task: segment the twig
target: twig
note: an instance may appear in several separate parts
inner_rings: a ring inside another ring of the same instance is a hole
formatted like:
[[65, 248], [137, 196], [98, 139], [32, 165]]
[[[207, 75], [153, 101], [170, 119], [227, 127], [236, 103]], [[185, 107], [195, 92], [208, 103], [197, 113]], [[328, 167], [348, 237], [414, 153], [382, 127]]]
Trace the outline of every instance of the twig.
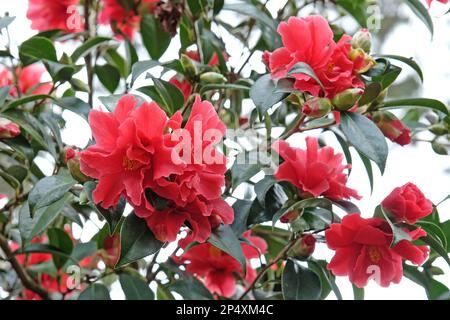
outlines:
[[49, 293], [43, 288], [32, 278], [30, 276], [20, 263], [19, 263], [9, 247], [8, 240], [4, 236], [0, 234], [0, 246], [13, 268], [16, 272], [22, 283], [24, 287], [34, 292], [39, 295], [42, 299], [47, 300], [51, 300]]
[[239, 298], [239, 300], [241, 300], [251, 291], [252, 291], [255, 286], [266, 272], [269, 269], [274, 265], [280, 261], [286, 259], [288, 251], [294, 246], [297, 241], [297, 238], [295, 238], [290, 241], [282, 251], [268, 264], [262, 268], [260, 272], [255, 279], [245, 291]]

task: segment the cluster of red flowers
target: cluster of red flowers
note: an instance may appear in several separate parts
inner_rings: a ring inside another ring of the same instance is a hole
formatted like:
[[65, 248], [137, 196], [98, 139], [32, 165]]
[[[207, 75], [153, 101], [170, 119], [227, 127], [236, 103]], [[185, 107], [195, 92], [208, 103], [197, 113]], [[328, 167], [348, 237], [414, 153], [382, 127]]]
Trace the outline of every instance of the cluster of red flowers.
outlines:
[[[10, 92], [11, 96], [16, 97], [20, 94], [21, 95], [28, 95], [47, 94], [51, 91], [52, 87], [51, 83], [42, 83], [42, 79], [46, 71], [44, 66], [40, 64], [33, 64], [22, 68], [17, 68], [15, 71], [15, 75], [13, 75], [11, 71], [4, 67], [0, 65], [0, 86], [12, 86]], [[17, 84], [15, 82], [17, 77]], [[17, 91], [18, 88], [19, 94]]]
[[161, 108], [155, 103], [143, 103], [138, 107], [139, 102], [134, 96], [124, 96], [118, 103], [114, 113], [95, 111], [90, 112], [89, 120], [96, 143], [81, 153], [81, 169], [83, 173], [100, 181], [93, 194], [94, 200], [105, 208], [115, 206], [121, 196], [125, 197], [134, 208], [137, 216], [145, 219], [149, 227], [160, 241], [174, 241], [181, 227], [187, 223], [192, 232], [190, 236], [192, 240], [203, 242], [210, 236], [211, 230], [221, 223], [230, 224], [233, 220], [233, 210], [221, 197], [226, 169], [226, 158], [216, 150], [215, 146], [223, 138], [226, 128], [219, 118], [214, 108], [210, 103], [197, 98], [193, 106], [188, 120], [182, 129], [182, 115], [180, 111], [169, 119]]
[[[403, 231], [410, 236], [411, 240], [401, 240], [392, 247], [393, 237], [393, 232], [388, 222], [378, 217], [367, 219], [362, 218], [359, 214], [351, 214], [344, 217], [341, 223], [332, 225], [325, 235], [328, 247], [336, 252], [334, 256], [328, 265], [328, 269], [338, 276], [349, 276], [350, 281], [358, 287], [363, 287], [372, 279], [382, 286], [387, 287], [391, 283], [399, 283], [403, 275], [402, 260], [408, 260], [417, 265], [421, 265], [428, 257], [429, 250], [427, 246], [416, 245], [411, 242], [427, 235], [420, 227], [412, 231], [406, 229]], [[409, 183], [404, 186], [396, 189], [382, 202], [382, 208], [394, 217], [396, 222], [414, 223], [418, 220], [432, 213], [432, 204], [415, 185]]]
[[[82, 31], [84, 24], [76, 6], [80, 3], [80, 0], [29, 0], [29, 5], [27, 13], [27, 17], [32, 21], [31, 29], [42, 31], [57, 29], [67, 32], [78, 32]], [[125, 2], [118, 0], [101, 0], [102, 9], [99, 13], [98, 19], [98, 23], [104, 25], [110, 25], [117, 37], [121, 38], [123, 35], [132, 40], [137, 29], [139, 29], [140, 21], [140, 14], [144, 12], [152, 12], [159, 0], [141, 0], [143, 1], [134, 0], [133, 5], [129, 8], [125, 7]]]
[[236, 290], [236, 277], [243, 279], [247, 285], [251, 284], [256, 278], [256, 272], [252, 267], [250, 263], [250, 259], [256, 259], [267, 252], [267, 243], [261, 238], [256, 236], [252, 236], [251, 231], [248, 231], [243, 234], [243, 238], [248, 242], [242, 242], [241, 246], [247, 261], [245, 277], [241, 266], [235, 259], [226, 253], [208, 243], [200, 244], [187, 249], [176, 261], [180, 263], [187, 263], [186, 270], [199, 278], [211, 292], [229, 298], [235, 294]]
[[352, 37], [345, 35], [336, 43], [333, 38], [333, 32], [326, 20], [320, 16], [311, 16], [304, 18], [291, 17], [287, 22], [283, 22], [278, 26], [278, 31], [285, 46], [276, 50], [271, 54], [266, 53], [264, 58], [268, 64], [274, 78], [286, 77], [293, 66], [300, 62], [309, 64], [325, 88], [323, 93], [319, 83], [310, 76], [303, 73], [297, 73], [292, 75], [295, 79], [294, 88], [309, 93], [314, 96], [319, 96], [322, 92], [327, 98], [332, 98], [337, 94], [347, 89], [354, 88], [364, 88], [364, 84], [358, 76], [358, 72], [364, 67], [364, 59], [357, 55], [353, 61], [350, 57]]

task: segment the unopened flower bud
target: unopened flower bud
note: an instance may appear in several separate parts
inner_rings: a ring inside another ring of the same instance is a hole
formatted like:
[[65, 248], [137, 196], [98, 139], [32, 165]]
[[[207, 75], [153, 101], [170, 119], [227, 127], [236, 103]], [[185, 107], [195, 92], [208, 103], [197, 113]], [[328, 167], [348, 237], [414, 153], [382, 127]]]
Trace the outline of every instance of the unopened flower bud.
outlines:
[[17, 124], [5, 118], [0, 118], [0, 138], [13, 138], [17, 136], [21, 133], [20, 128]]
[[348, 110], [354, 106], [355, 106], [358, 101], [361, 97], [364, 92], [364, 90], [360, 88], [353, 88], [343, 91], [332, 98], [332, 103], [337, 110], [344, 111]]
[[83, 183], [91, 180], [91, 179], [82, 173], [80, 169], [80, 159], [79, 152], [70, 147], [65, 150], [65, 154], [64, 156], [65, 162], [73, 178], [77, 181], [81, 183]]
[[354, 49], [361, 49], [368, 53], [370, 52], [372, 44], [372, 38], [371, 34], [368, 29], [363, 28], [365, 29], [360, 29], [353, 37], [351, 44]]
[[316, 239], [313, 235], [309, 234], [308, 234], [301, 237], [294, 246], [291, 251], [294, 257], [300, 260], [304, 260], [307, 259], [314, 253], [315, 249]]
[[305, 102], [304, 106], [303, 104], [302, 112], [306, 115], [312, 118], [319, 118], [323, 117], [329, 113], [332, 109], [332, 105], [331, 101], [327, 98], [318, 98], [316, 97]]
[[289, 212], [288, 212], [281, 217], [280, 220], [283, 223], [290, 223], [292, 222], [300, 216], [300, 210], [298, 209], [296, 209]]
[[429, 131], [438, 136], [444, 135], [449, 133], [449, 131], [450, 131], [448, 127], [442, 123], [438, 123], [431, 125], [428, 129]]
[[349, 59], [353, 61], [354, 63], [355, 69], [357, 73], [361, 74], [366, 72], [372, 68], [374, 65], [375, 67], [376, 62], [373, 58], [360, 48], [356, 49], [352, 49], [349, 54]]
[[183, 54], [182, 53], [180, 60], [181, 63], [185, 72], [185, 75], [189, 78], [193, 78], [197, 73], [197, 69], [193, 61], [187, 55]]
[[372, 118], [374, 122], [386, 137], [392, 141], [398, 144], [403, 146], [409, 144], [411, 141], [411, 132], [395, 115], [388, 111], [379, 111], [374, 113]]
[[203, 73], [200, 77], [200, 81], [205, 84], [222, 84], [227, 82], [227, 78], [225, 77], [221, 74], [214, 72], [205, 72], [207, 73]]
[[262, 57], [262, 61], [266, 66], [269, 70], [270, 68], [270, 63], [271, 53], [268, 51], [264, 51]]

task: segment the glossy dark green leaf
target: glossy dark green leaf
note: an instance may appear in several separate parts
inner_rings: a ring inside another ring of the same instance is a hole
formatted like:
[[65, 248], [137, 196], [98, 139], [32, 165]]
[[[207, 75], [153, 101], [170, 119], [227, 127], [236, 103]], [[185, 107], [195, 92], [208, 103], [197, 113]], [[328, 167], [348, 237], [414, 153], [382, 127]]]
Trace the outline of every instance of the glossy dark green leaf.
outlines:
[[154, 16], [146, 14], [141, 17], [141, 24], [140, 28], [144, 45], [148, 52], [151, 58], [157, 60], [162, 56], [167, 49], [170, 44], [171, 39], [171, 35], [166, 32], [163, 28], [158, 20]]
[[26, 57], [30, 63], [36, 60], [42, 60], [57, 61], [57, 56], [55, 48], [52, 42], [47, 38], [36, 36], [29, 39], [22, 43], [19, 49], [19, 54], [20, 52], [21, 57]]
[[240, 242], [238, 238], [235, 234], [230, 226], [226, 225], [221, 225], [212, 232], [208, 242], [214, 246], [227, 253], [235, 259], [240, 263], [243, 270], [246, 270], [246, 259], [243, 253], [242, 248]]
[[388, 155], [388, 148], [385, 137], [378, 127], [370, 120], [366, 117], [357, 113], [347, 112], [341, 112], [341, 129], [347, 138], [356, 149], [377, 164], [380, 169], [381, 173], [384, 173], [385, 168]]
[[147, 225], [145, 220], [138, 217], [133, 213], [127, 216], [122, 226], [120, 235], [121, 237], [120, 241], [121, 245], [120, 258], [115, 268], [119, 268], [150, 255], [155, 253], [161, 249], [164, 243], [157, 240]]
[[90, 38], [80, 46], [73, 52], [71, 56], [71, 60], [75, 63], [79, 59], [87, 55], [93, 50], [101, 44], [111, 40], [111, 38], [99, 36], [95, 36], [97, 37]]
[[60, 107], [67, 110], [71, 111], [87, 120], [91, 107], [89, 104], [78, 98], [74, 97], [65, 97], [54, 100], [56, 101], [53, 102]]
[[409, 98], [407, 99], [393, 100], [384, 102], [380, 108], [393, 109], [407, 107], [419, 107], [432, 109], [441, 112], [446, 115], [450, 115], [450, 112], [446, 105], [439, 100], [423, 98]]
[[397, 60], [402, 62], [406, 64], [412, 68], [417, 74], [422, 82], [423, 82], [424, 76], [423, 78], [423, 73], [419, 65], [411, 58], [395, 55], [377, 55], [377, 56], [385, 58]]
[[186, 275], [181, 279], [168, 286], [168, 289], [175, 292], [179, 294], [186, 300], [212, 300], [213, 297], [209, 290], [198, 280], [192, 276]]
[[404, 0], [404, 1], [411, 9], [414, 13], [426, 26], [430, 32], [433, 37], [434, 31], [434, 27], [432, 19], [427, 9], [420, 0]]
[[[57, 248], [69, 256], [71, 255], [73, 248], [73, 242], [71, 238], [64, 230], [56, 228], [49, 228], [47, 233], [49, 240], [49, 244]], [[52, 257], [54, 264], [57, 269], [61, 269], [65, 264], [69, 258], [59, 255], [52, 255]]]
[[93, 284], [92, 284], [79, 295], [78, 300], [111, 300], [111, 298], [108, 289], [105, 285], [99, 283], [95, 283]]
[[325, 198], [311, 198], [309, 199], [301, 200], [287, 207], [285, 207], [281, 209], [273, 216], [272, 223], [273, 225], [282, 217], [286, 214], [294, 210], [298, 210], [306, 208], [313, 208], [318, 207], [326, 209], [329, 211], [332, 211], [332, 205], [331, 201]]
[[260, 114], [261, 115], [265, 114], [268, 109], [279, 102], [286, 98], [289, 94], [288, 90], [292, 90], [292, 82], [286, 79], [280, 79], [276, 84], [269, 73], [261, 77], [255, 82], [250, 91], [250, 96], [257, 108]]
[[236, 236], [240, 236], [248, 229], [247, 226], [247, 222], [250, 211], [253, 204], [253, 201], [247, 200], [238, 200], [233, 204], [234, 218], [233, 222], [231, 226]]
[[119, 281], [126, 298], [126, 300], [154, 300], [154, 294], [145, 280], [125, 273], [121, 273], [119, 277]]
[[308, 76], [313, 79], [320, 85], [322, 89], [324, 89], [323, 85], [319, 78], [317, 76], [312, 68], [307, 64], [303, 62], [299, 62], [294, 65], [288, 72], [288, 76], [292, 76], [296, 74], [303, 74]]
[[316, 273], [304, 267], [297, 262], [289, 259], [284, 268], [282, 278], [282, 289], [284, 300], [319, 300], [321, 293], [321, 283], [319, 278]]
[[94, 70], [98, 78], [103, 85], [110, 93], [114, 93], [118, 86], [120, 82], [120, 77], [121, 77], [119, 72], [114, 66], [107, 64], [100, 66], [99, 65], [95, 66]]

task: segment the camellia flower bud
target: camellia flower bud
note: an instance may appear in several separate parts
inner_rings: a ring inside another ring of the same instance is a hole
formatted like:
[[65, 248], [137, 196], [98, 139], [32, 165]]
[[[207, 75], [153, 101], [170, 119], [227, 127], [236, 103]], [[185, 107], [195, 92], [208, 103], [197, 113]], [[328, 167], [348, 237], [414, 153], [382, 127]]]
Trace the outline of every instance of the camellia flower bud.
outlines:
[[281, 222], [284, 223], [290, 223], [292, 222], [300, 216], [300, 211], [299, 209], [295, 209], [283, 215], [280, 219]]
[[225, 83], [227, 82], [227, 78], [226, 78], [221, 74], [214, 72], [205, 72], [207, 73], [203, 73], [200, 77], [200, 81], [203, 83], [208, 84], [220, 84]]
[[312, 118], [319, 118], [323, 117], [329, 113], [332, 109], [332, 105], [331, 101], [327, 98], [318, 98], [316, 97], [305, 102], [304, 106], [303, 104], [302, 112], [306, 115]]
[[345, 111], [353, 107], [358, 101], [361, 97], [364, 92], [364, 90], [360, 88], [352, 88], [343, 91], [335, 96], [332, 100], [332, 104], [336, 109], [341, 111]]
[[91, 179], [82, 173], [80, 169], [80, 159], [79, 152], [70, 147], [65, 150], [65, 154], [64, 156], [65, 162], [73, 178], [77, 181], [83, 183], [91, 180]]
[[411, 132], [395, 115], [388, 111], [379, 111], [374, 113], [372, 118], [374, 122], [387, 138], [396, 143], [403, 146], [409, 144], [411, 141]]
[[447, 134], [450, 132], [449, 128], [444, 124], [442, 123], [437, 123], [432, 125], [427, 129], [434, 134], [439, 136]]
[[352, 49], [349, 54], [349, 59], [353, 61], [355, 65], [356, 72], [360, 74], [364, 73], [371, 69], [376, 63], [376, 61], [362, 49], [360, 48], [356, 48], [358, 49]]
[[180, 60], [181, 63], [185, 72], [185, 75], [189, 78], [190, 78], [194, 77], [197, 73], [197, 69], [195, 65], [191, 59], [187, 55], [183, 54], [182, 53]]
[[19, 135], [21, 131], [18, 125], [5, 118], [0, 118], [0, 138], [13, 138]]
[[312, 255], [315, 250], [316, 239], [313, 235], [309, 234], [305, 235], [303, 235], [297, 242], [294, 246], [291, 251], [294, 257], [300, 260], [304, 260], [308, 258]]
[[351, 43], [353, 48], [356, 49], [361, 49], [368, 53], [370, 52], [372, 44], [372, 38], [371, 34], [368, 29], [362, 28], [364, 29], [361, 29], [354, 35]]

